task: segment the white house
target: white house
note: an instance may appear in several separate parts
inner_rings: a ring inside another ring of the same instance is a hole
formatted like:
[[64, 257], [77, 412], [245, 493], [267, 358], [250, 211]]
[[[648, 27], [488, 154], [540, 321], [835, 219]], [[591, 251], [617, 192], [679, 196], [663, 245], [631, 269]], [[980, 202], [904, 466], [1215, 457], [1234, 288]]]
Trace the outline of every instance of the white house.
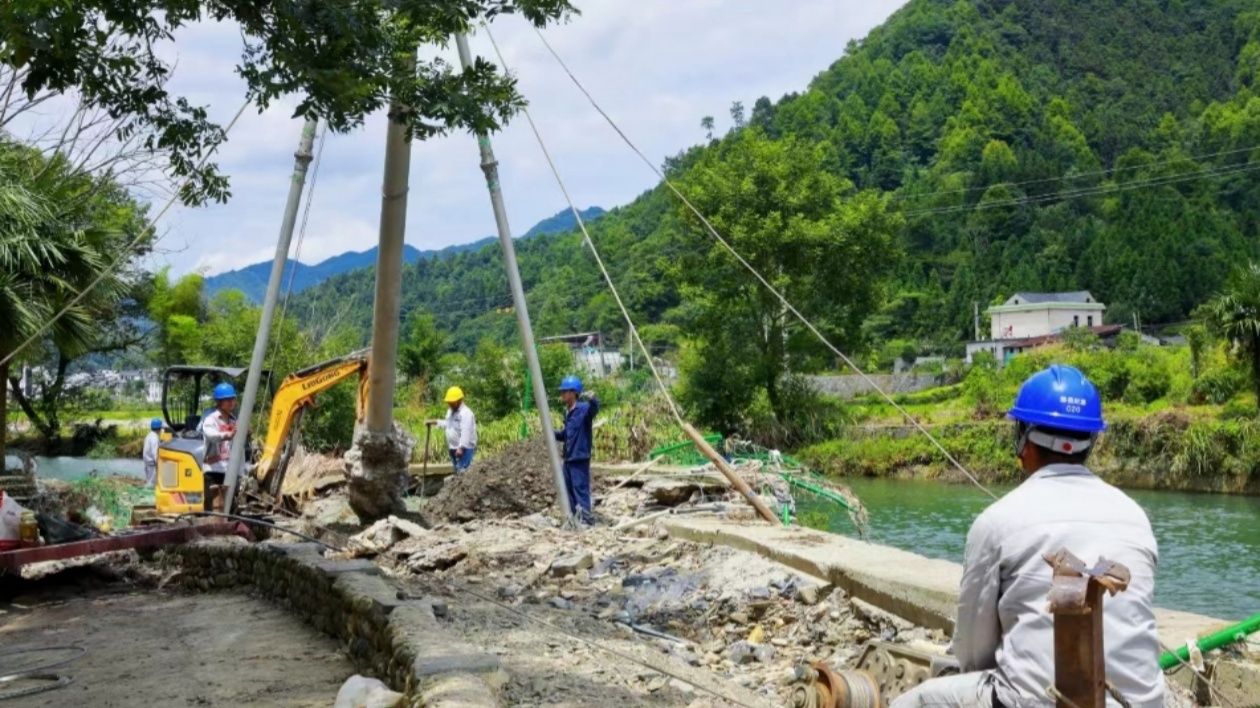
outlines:
[[1024, 350], [1045, 343], [1046, 338], [1050, 338], [1072, 327], [1087, 327], [1101, 336], [1113, 336], [1122, 328], [1116, 327], [1113, 333], [1103, 326], [1103, 317], [1106, 307], [1086, 291], [1063, 293], [1017, 293], [1001, 305], [987, 309], [991, 319], [991, 339], [971, 342], [966, 345], [966, 362], [971, 363], [974, 353], [986, 351], [994, 355], [999, 363]]
[[991, 318], [991, 340], [1034, 338], [1057, 333], [1071, 327], [1093, 327], [1102, 325], [1105, 306], [1095, 300], [1088, 291], [1064, 293], [1017, 293], [1006, 301], [1003, 305], [991, 307], [987, 311]]

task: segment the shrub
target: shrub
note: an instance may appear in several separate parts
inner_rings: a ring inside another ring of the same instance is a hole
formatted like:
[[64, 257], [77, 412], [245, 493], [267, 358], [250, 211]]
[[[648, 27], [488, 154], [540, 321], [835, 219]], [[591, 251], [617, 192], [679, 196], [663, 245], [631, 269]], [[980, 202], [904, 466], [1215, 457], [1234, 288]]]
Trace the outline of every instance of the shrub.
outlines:
[[1246, 387], [1247, 379], [1244, 373], [1233, 367], [1227, 367], [1202, 374], [1191, 387], [1189, 402], [1196, 405], [1207, 403], [1219, 405], [1229, 401]]

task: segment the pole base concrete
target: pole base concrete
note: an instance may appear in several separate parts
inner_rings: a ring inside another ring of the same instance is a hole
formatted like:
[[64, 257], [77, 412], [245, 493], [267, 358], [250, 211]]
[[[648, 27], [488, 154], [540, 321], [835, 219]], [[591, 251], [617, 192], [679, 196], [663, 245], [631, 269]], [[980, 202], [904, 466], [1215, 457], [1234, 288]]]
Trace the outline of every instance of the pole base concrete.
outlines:
[[344, 457], [348, 478], [348, 500], [350, 506], [362, 523], [369, 524], [392, 515], [405, 513], [404, 497], [409, 480], [408, 466], [417, 440], [394, 421], [392, 433], [380, 434], [365, 429], [356, 433], [353, 447]]

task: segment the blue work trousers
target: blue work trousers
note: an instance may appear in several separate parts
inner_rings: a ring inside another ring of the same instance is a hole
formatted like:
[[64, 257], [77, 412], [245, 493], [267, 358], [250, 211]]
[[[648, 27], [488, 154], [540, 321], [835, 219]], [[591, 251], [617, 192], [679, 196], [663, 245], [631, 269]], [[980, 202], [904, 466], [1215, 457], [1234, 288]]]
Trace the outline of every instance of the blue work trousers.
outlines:
[[463, 456], [459, 456], [456, 449], [449, 449], [450, 458], [456, 474], [461, 473], [471, 465], [475, 452], [475, 448], [465, 448]]
[[571, 510], [577, 514], [581, 523], [588, 525], [593, 523], [591, 508], [590, 479], [590, 459], [582, 460], [568, 460], [564, 462], [564, 475], [569, 505]]

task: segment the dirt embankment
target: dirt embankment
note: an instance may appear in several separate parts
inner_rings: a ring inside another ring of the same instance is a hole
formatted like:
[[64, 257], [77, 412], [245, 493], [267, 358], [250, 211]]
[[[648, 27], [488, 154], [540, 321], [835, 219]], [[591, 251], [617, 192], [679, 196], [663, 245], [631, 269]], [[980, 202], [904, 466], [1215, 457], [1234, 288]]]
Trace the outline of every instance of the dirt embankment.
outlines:
[[545, 445], [541, 440], [528, 440], [514, 444], [498, 455], [475, 461], [465, 472], [447, 478], [440, 492], [427, 502], [424, 508], [425, 515], [435, 520], [470, 521], [477, 518], [518, 518], [554, 508], [556, 501], [556, 484]]

